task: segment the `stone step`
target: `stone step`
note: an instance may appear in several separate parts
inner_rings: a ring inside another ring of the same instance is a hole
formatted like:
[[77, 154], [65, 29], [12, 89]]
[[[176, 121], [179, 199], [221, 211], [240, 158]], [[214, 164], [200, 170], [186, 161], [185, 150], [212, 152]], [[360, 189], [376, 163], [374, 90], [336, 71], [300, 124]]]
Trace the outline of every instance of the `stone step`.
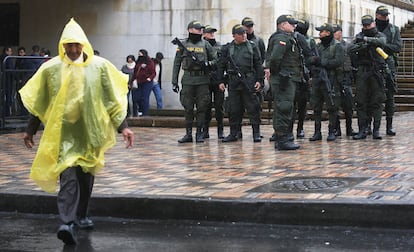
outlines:
[[408, 103], [409, 104], [414, 104], [414, 95], [404, 95], [398, 94], [396, 95], [395, 96], [395, 102], [399, 104], [401, 103], [402, 104]]

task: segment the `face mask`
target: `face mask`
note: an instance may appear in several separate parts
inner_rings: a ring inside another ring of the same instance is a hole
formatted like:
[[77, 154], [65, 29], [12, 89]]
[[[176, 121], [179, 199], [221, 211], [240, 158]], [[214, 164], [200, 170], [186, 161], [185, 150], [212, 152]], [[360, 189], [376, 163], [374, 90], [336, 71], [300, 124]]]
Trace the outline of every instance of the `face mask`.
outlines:
[[138, 56], [138, 58], [137, 62], [145, 62], [146, 61], [146, 57], [144, 56]]
[[295, 30], [296, 31], [302, 34], [302, 35], [306, 35], [308, 30], [308, 29], [297, 26]]
[[253, 32], [250, 34], [247, 33], [247, 39], [250, 40], [254, 37], [254, 32]]
[[326, 47], [329, 46], [333, 38], [333, 37], [332, 33], [331, 35], [321, 38], [320, 38], [322, 45]]
[[207, 39], [207, 40], [213, 47], [216, 43], [216, 40], [214, 39]]
[[381, 20], [375, 19], [376, 24], [378, 29], [381, 31], [382, 31], [388, 26], [389, 22], [389, 20]]
[[368, 37], [374, 37], [378, 32], [378, 30], [375, 26], [374, 28], [363, 30], [363, 34]]
[[202, 35], [203, 34], [199, 34], [189, 33], [189, 40], [193, 43], [195, 44], [196, 43], [200, 41], [201, 41]]

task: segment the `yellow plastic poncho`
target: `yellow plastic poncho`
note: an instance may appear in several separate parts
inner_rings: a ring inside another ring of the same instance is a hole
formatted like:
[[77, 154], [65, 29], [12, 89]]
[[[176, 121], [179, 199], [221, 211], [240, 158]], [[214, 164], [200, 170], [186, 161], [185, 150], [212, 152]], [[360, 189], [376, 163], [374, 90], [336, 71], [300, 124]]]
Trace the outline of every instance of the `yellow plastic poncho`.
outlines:
[[[36, 156], [32, 165], [30, 177], [44, 190], [51, 193], [55, 192], [57, 183], [60, 173], [69, 167], [81, 166], [84, 172], [89, 172], [95, 175], [104, 165], [104, 152], [115, 144], [116, 138], [116, 130], [122, 122], [126, 116], [127, 101], [126, 96], [128, 90], [127, 86], [128, 76], [122, 73], [110, 62], [93, 54], [93, 49], [81, 27], [75, 22], [72, 18], [65, 27], [59, 42], [59, 55], [44, 63], [35, 74], [19, 92], [25, 106], [30, 113], [38, 117], [45, 126]], [[87, 56], [86, 60], [79, 63], [73, 62], [65, 56], [64, 43], [79, 43], [83, 45], [83, 53]]]

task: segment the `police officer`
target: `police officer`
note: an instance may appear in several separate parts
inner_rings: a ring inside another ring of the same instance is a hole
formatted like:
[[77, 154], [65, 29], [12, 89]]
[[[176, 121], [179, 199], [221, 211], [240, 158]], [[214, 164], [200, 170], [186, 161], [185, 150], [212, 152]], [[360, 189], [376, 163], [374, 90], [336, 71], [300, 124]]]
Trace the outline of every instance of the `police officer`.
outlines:
[[344, 61], [344, 49], [339, 42], [333, 39], [333, 26], [327, 23], [315, 28], [319, 31], [320, 44], [318, 44], [315, 52], [316, 56], [313, 62], [312, 73], [312, 92], [311, 99], [314, 111], [315, 129], [314, 135], [308, 140], [313, 141], [318, 141], [322, 139], [321, 129], [322, 111], [323, 105], [325, 102], [328, 113], [328, 118], [329, 120], [327, 141], [332, 141], [336, 140], [335, 132], [339, 101], [340, 97], [339, 90], [340, 90], [339, 83], [340, 83], [342, 74], [342, 68]]
[[185, 111], [185, 115], [186, 133], [183, 138], [178, 140], [179, 143], [193, 142], [192, 133], [192, 126], [194, 118], [194, 105], [196, 105], [196, 124], [197, 128], [196, 137], [196, 143], [204, 142], [204, 136], [202, 131], [205, 126], [206, 120], [206, 113], [209, 107], [211, 100], [209, 89], [210, 80], [208, 71], [216, 59], [216, 55], [214, 49], [206, 40], [202, 39], [202, 29], [205, 27], [197, 20], [189, 22], [187, 29], [189, 34], [188, 38], [181, 42], [185, 48], [178, 46], [174, 60], [172, 81], [173, 91], [179, 93], [178, 78], [181, 66], [184, 71], [181, 81], [182, 85], [182, 89], [180, 93], [180, 101]]
[[222, 46], [222, 53], [218, 62], [218, 76], [220, 81], [219, 87], [221, 91], [225, 92], [225, 81], [224, 73], [226, 72], [228, 76], [228, 102], [229, 112], [230, 134], [221, 141], [224, 142], [232, 142], [238, 140], [237, 134], [242, 121], [244, 111], [247, 110], [253, 131], [253, 142], [261, 142], [260, 132], [261, 114], [260, 102], [257, 94], [263, 87], [263, 70], [262, 61], [254, 42], [248, 41], [245, 29], [240, 23], [232, 27], [233, 41]]
[[352, 138], [356, 140], [365, 139], [366, 135], [365, 129], [368, 121], [372, 114], [374, 120], [373, 135], [372, 133], [373, 139], [381, 139], [379, 132], [383, 107], [382, 104], [385, 100], [384, 86], [385, 82], [383, 72], [386, 66], [385, 60], [381, 55], [381, 50], [385, 47], [386, 41], [386, 36], [377, 30], [376, 24], [372, 16], [368, 15], [364, 15], [362, 18], [362, 23], [363, 27], [361, 32], [356, 35], [355, 39], [349, 48], [349, 52], [355, 56], [357, 65], [356, 82], [356, 106], [358, 118], [359, 133]]
[[[255, 33], [254, 27], [255, 23], [254, 23], [252, 18], [248, 17], [246, 17], [242, 19], [242, 23], [241, 23], [244, 27], [246, 31], [247, 37], [248, 40], [254, 42], [256, 45], [260, 55], [263, 65], [263, 63], [265, 59], [266, 49], [265, 44], [263, 39]], [[259, 91], [257, 94], [258, 95], [261, 108], [261, 112], [262, 110], [262, 104], [264, 100], [263, 88], [260, 93]], [[240, 137], [242, 137], [242, 133], [240, 128], [238, 135]], [[260, 138], [263, 138], [262, 134]]]
[[[340, 43], [344, 48], [345, 58], [343, 66], [343, 73], [342, 80], [343, 81], [339, 80], [340, 90], [340, 104], [345, 115], [346, 127], [346, 136], [352, 136], [356, 134], [352, 129], [353, 107], [352, 80], [353, 82], [353, 68], [351, 59], [347, 51], [349, 44], [344, 40], [342, 34], [342, 27], [338, 24], [333, 24], [334, 32], [334, 39], [340, 42]], [[337, 118], [335, 136], [341, 136], [340, 117], [338, 113]]]
[[258, 51], [259, 49], [260, 56], [262, 60], [262, 64], [264, 62], [266, 50], [264, 40], [254, 32], [254, 24], [253, 19], [249, 17], [245, 17], [242, 21], [242, 25], [245, 27], [248, 40], [253, 42], [256, 44]]
[[[210, 81], [210, 87], [209, 85], [210, 94], [212, 98], [212, 102], [210, 102], [210, 105], [206, 115], [206, 122], [204, 130], [203, 130], [205, 138], [209, 138], [209, 125], [211, 121], [212, 117], [212, 107], [214, 106], [215, 111], [214, 111], [217, 124], [217, 133], [219, 140], [224, 138], [223, 128], [224, 108], [224, 93], [218, 87], [216, 72], [214, 71], [209, 75], [211, 76]], [[215, 32], [218, 30], [210, 25], [206, 25], [203, 31], [203, 38], [210, 43], [217, 53], [217, 57], [219, 57], [221, 53], [221, 43], [216, 40], [215, 36]]]
[[375, 21], [377, 29], [381, 32], [386, 36], [387, 42], [384, 48], [384, 50], [389, 56], [386, 61], [390, 70], [386, 79], [386, 99], [385, 103], [386, 121], [386, 134], [392, 136], [396, 134], [395, 130], [393, 128], [393, 117], [395, 109], [395, 103], [394, 96], [396, 92], [396, 80], [397, 54], [401, 51], [402, 44], [399, 27], [389, 23], [389, 16], [390, 12], [388, 10], [385, 6], [379, 6], [376, 10], [376, 17]]
[[[301, 83], [297, 87], [295, 97], [295, 107], [294, 111], [296, 114], [298, 122], [297, 123], [297, 138], [304, 138], [305, 134], [303, 126], [306, 114], [306, 110], [308, 100], [310, 93], [309, 89], [310, 81], [310, 72], [308, 68], [305, 63], [315, 49], [316, 45], [315, 40], [307, 34], [309, 27], [309, 21], [302, 19], [298, 19], [298, 23], [295, 29], [296, 35], [301, 51], [302, 63], [304, 71]], [[291, 126], [291, 132], [293, 129], [294, 117]], [[300, 43], [303, 39], [305, 43]]]
[[277, 31], [273, 34], [268, 46], [266, 66], [270, 68], [270, 83], [274, 101], [273, 104], [273, 125], [276, 141], [275, 148], [279, 150], [294, 150], [299, 148], [300, 146], [294, 143], [289, 137], [289, 127], [291, 123], [293, 111], [296, 87], [301, 81], [301, 76], [302, 72], [301, 65], [301, 57], [297, 42], [293, 35], [297, 22], [292, 15], [282, 15], [277, 18]]

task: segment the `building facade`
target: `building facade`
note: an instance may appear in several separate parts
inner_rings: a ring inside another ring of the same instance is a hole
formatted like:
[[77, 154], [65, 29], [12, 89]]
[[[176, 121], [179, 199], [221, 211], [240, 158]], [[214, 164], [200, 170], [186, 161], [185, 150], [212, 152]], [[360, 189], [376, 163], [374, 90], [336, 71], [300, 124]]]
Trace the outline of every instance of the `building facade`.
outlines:
[[15, 26], [18, 34], [18, 43], [12, 47], [25, 46], [30, 54], [31, 45], [37, 44], [50, 50], [52, 55], [56, 55], [58, 40], [63, 27], [72, 16], [76, 19], [84, 29], [94, 48], [99, 51], [102, 56], [108, 59], [120, 68], [125, 62], [126, 56], [130, 54], [137, 55], [139, 49], [146, 49], [153, 58], [158, 51], [162, 51], [165, 57], [163, 64], [163, 92], [165, 108], [181, 108], [178, 97], [170, 88], [172, 63], [176, 48], [170, 41], [175, 37], [183, 38], [187, 36], [187, 23], [195, 19], [205, 24], [209, 24], [217, 28], [217, 40], [225, 43], [232, 40], [231, 27], [247, 16], [254, 20], [256, 33], [263, 37], [266, 43], [269, 36], [276, 30], [275, 19], [282, 14], [291, 14], [298, 18], [307, 18], [311, 24], [310, 31], [315, 37], [319, 33], [313, 28], [325, 22], [342, 24], [345, 37], [350, 37], [361, 30], [360, 17], [366, 14], [374, 15], [376, 7], [380, 5], [386, 5], [391, 13], [390, 18], [391, 22], [398, 26], [403, 26], [409, 19], [413, 20], [414, 6], [412, 0], [398, 1], [344, 0], [260, 0], [256, 1], [246, 0], [233, 1], [229, 0], [112, 0], [38, 0], [34, 1], [14, 0], [0, 0], [0, 9], [7, 4], [13, 4], [18, 7], [19, 23]]

